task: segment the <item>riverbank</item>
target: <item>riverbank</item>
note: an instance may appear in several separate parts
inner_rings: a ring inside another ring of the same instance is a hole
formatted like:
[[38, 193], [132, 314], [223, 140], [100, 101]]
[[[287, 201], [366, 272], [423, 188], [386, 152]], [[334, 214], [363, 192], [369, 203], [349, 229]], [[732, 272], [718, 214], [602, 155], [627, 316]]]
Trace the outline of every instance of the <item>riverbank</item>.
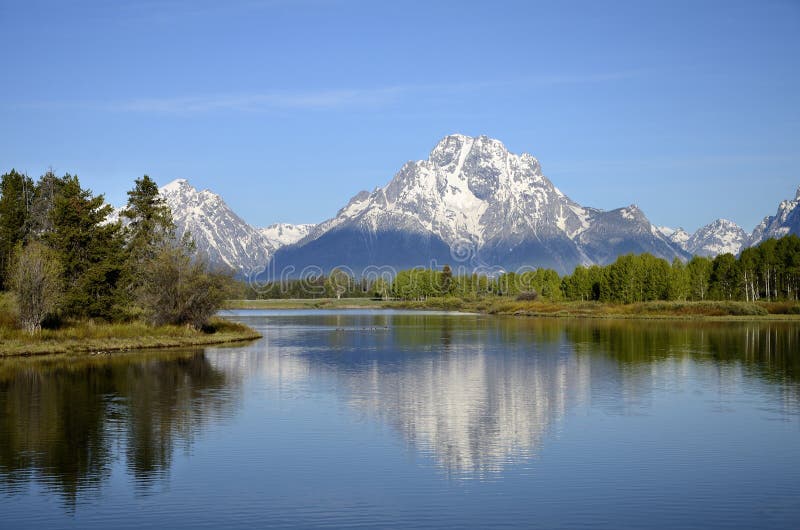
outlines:
[[245, 325], [218, 318], [214, 318], [202, 331], [183, 326], [166, 326], [154, 327], [138, 322], [119, 324], [107, 324], [88, 322], [75, 323], [58, 329], [44, 330], [40, 333], [32, 336], [21, 331], [4, 328], [0, 329], [0, 357], [70, 353], [98, 354], [141, 349], [170, 348], [200, 346], [248, 341], [258, 339], [261, 335]]
[[445, 297], [414, 301], [388, 301], [363, 298], [338, 299], [332, 298], [304, 299], [230, 300], [226, 302], [225, 309], [402, 309], [459, 311], [501, 315], [560, 318], [668, 319], [690, 320], [694, 319], [715, 320], [795, 320], [800, 322], [800, 303], [772, 302], [707, 301], [695, 302], [649, 302], [630, 304], [615, 304], [596, 302], [563, 302], [519, 301], [504, 297], [490, 297], [474, 300], [467, 300], [455, 297]]

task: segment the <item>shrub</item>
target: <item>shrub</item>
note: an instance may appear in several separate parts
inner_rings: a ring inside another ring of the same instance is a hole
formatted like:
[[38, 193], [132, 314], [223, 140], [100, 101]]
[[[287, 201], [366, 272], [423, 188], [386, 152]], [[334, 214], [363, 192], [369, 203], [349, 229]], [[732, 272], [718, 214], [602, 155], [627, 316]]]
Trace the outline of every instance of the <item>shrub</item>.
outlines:
[[9, 276], [9, 285], [15, 297], [20, 324], [28, 333], [33, 334], [41, 331], [42, 323], [47, 316], [55, 310], [59, 301], [62, 289], [61, 278], [61, 266], [55, 253], [44, 245], [34, 241], [24, 247], [18, 246], [13, 259]]
[[536, 301], [539, 297], [538, 293], [534, 290], [530, 290], [520, 293], [516, 298], [517, 301]]
[[137, 297], [153, 325], [175, 324], [180, 325], [185, 324], [200, 330], [222, 306], [233, 290], [233, 281], [229, 274], [210, 270], [206, 261], [199, 258], [193, 260], [184, 246], [168, 246], [163, 249], [150, 261], [144, 265], [144, 280], [139, 288]]

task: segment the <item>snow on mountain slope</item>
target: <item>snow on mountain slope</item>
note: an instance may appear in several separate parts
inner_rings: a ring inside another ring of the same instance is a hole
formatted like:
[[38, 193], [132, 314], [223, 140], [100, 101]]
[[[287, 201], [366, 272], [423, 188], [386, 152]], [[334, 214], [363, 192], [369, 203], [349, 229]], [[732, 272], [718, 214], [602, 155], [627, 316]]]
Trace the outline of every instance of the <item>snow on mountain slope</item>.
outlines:
[[749, 236], [742, 228], [732, 221], [724, 219], [717, 220], [699, 229], [686, 241], [684, 247], [690, 254], [711, 257], [726, 253], [737, 255], [747, 244]]
[[293, 244], [300, 240], [308, 235], [315, 225], [311, 224], [300, 224], [276, 223], [258, 230], [267, 239], [273, 250], [284, 246]]
[[[360, 192], [333, 218], [318, 225], [295, 246], [277, 252], [281, 262], [293, 265], [310, 265], [315, 254], [338, 257], [341, 265], [360, 265], [378, 259], [377, 265], [392, 265], [414, 259], [424, 266], [430, 257], [420, 250], [436, 249], [438, 259], [442, 259], [442, 246], [451, 249], [451, 261], [466, 258], [473, 264], [512, 267], [523, 265], [554, 267], [561, 271], [570, 271], [577, 264], [604, 263], [622, 251], [647, 251], [668, 259], [685, 254], [653, 226], [637, 208], [605, 212], [581, 206], [565, 195], [543, 175], [538, 160], [529, 154], [511, 154], [500, 141], [483, 136], [475, 138], [456, 134], [444, 137], [425, 160], [406, 163], [388, 184], [371, 192]], [[392, 238], [402, 234], [403, 245], [394, 250], [384, 243], [388, 233]], [[415, 247], [414, 237], [424, 239], [422, 246]], [[313, 243], [314, 252], [299, 250]], [[342, 250], [342, 241], [347, 241], [346, 252]], [[605, 237], [613, 239], [608, 249]]]
[[675, 229], [665, 226], [661, 226], [657, 227], [658, 231], [668, 238], [672, 243], [685, 250], [686, 248], [686, 242], [692, 236], [681, 227]]
[[179, 238], [188, 231], [196, 244], [198, 251], [206, 255], [212, 264], [228, 267], [239, 274], [246, 274], [263, 269], [269, 261], [273, 248], [267, 237], [249, 225], [231, 210], [219, 195], [207, 190], [198, 191], [184, 179], [177, 179], [159, 189], [171, 210]]
[[782, 201], [779, 206], [776, 215], [765, 217], [761, 223], [755, 228], [750, 238], [749, 245], [753, 246], [769, 238], [778, 238], [790, 234], [800, 235], [800, 188], [798, 188], [794, 199]]
[[307, 238], [312, 240], [332, 229], [344, 224], [357, 224], [360, 228], [374, 232], [387, 228], [432, 233], [449, 244], [462, 240], [474, 241], [479, 245], [498, 236], [527, 233], [552, 224], [565, 234], [575, 234], [584, 229], [585, 210], [565, 196], [542, 174], [538, 161], [530, 155], [513, 155], [498, 141], [486, 137], [472, 138], [461, 135], [451, 135], [442, 140], [431, 153], [428, 160], [406, 163], [389, 184], [370, 193], [361, 191], [334, 218], [318, 225]]

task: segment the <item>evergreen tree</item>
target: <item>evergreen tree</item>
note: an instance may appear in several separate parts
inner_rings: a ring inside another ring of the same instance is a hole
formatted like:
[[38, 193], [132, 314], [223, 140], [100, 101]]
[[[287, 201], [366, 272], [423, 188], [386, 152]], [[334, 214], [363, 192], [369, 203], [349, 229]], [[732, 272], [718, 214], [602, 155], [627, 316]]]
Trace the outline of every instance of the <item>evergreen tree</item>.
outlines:
[[125, 229], [126, 247], [134, 264], [139, 264], [154, 257], [159, 249], [165, 244], [171, 242], [175, 236], [175, 228], [171, 211], [164, 198], [160, 196], [157, 184], [145, 174], [142, 178], [135, 180], [134, 188], [128, 192], [127, 206], [121, 213], [121, 217], [128, 221]]
[[26, 238], [28, 220], [33, 192], [33, 184], [30, 178], [12, 169], [11, 172], [5, 174], [0, 177], [0, 289], [5, 287], [9, 268], [16, 246]]
[[123, 230], [125, 241], [126, 265], [121, 285], [126, 288], [120, 293], [131, 300], [135, 293], [145, 279], [145, 270], [148, 263], [154, 259], [165, 246], [175, 243], [175, 227], [172, 217], [172, 213], [164, 198], [160, 196], [157, 184], [145, 174], [142, 178], [135, 180], [133, 189], [129, 190], [126, 208], [121, 213], [121, 218], [127, 222]]
[[65, 178], [58, 177], [53, 171], [49, 171], [41, 176], [34, 187], [33, 197], [28, 222], [28, 232], [31, 237], [41, 238], [45, 234], [53, 231], [53, 222], [52, 213], [54, 206], [55, 199], [60, 193], [65, 182]]
[[124, 267], [123, 244], [119, 223], [108, 223], [107, 219], [112, 210], [111, 206], [104, 204], [103, 195], [93, 196], [90, 190], [82, 188], [77, 176], [65, 175], [59, 193], [55, 196], [51, 213], [52, 231], [43, 234], [43, 239], [57, 254], [63, 268], [63, 281], [65, 290], [64, 307], [65, 314], [69, 316], [85, 316], [112, 319], [118, 315], [117, 285]]

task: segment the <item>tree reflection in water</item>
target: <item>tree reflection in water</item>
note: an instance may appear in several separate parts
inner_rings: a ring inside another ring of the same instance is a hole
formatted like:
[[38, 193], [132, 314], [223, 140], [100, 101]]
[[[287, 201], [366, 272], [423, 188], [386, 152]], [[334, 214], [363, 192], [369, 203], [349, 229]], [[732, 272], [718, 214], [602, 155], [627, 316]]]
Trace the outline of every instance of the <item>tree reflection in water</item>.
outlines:
[[232, 391], [230, 378], [210, 365], [202, 351], [186, 352], [160, 352], [91, 357], [55, 357], [44, 359], [10, 359], [0, 362], [0, 490], [9, 493], [26, 488], [31, 481], [60, 493], [68, 504], [73, 504], [81, 494], [98, 488], [110, 475], [113, 463], [122, 457], [137, 486], [145, 491], [152, 482], [168, 473], [176, 447], [190, 444], [194, 435], [213, 419], [230, 415], [237, 402], [237, 394]]
[[56, 357], [44, 359], [9, 359], [0, 361], [0, 492], [23, 492], [33, 484], [60, 493], [69, 505], [100, 488], [117, 468], [124, 467], [134, 487], [143, 492], [170, 472], [175, 451], [188, 447], [210, 424], [232, 418], [242, 403], [242, 381], [253, 380], [253, 402], [264, 399], [263, 388], [281, 389], [275, 399], [294, 400], [317, 394], [333, 395], [363, 421], [390, 425], [412, 452], [427, 456], [449, 475], [482, 478], [499, 474], [510, 465], [535, 457], [560, 423], [579, 406], [624, 415], [647, 413], [660, 390], [678, 388], [694, 377], [710, 395], [724, 395], [756, 382], [785, 417], [800, 410], [800, 326], [790, 323], [741, 323], [575, 320], [399, 313], [343, 313], [241, 317], [264, 333], [264, 339], [247, 346], [184, 352], [157, 352], [96, 357]]

